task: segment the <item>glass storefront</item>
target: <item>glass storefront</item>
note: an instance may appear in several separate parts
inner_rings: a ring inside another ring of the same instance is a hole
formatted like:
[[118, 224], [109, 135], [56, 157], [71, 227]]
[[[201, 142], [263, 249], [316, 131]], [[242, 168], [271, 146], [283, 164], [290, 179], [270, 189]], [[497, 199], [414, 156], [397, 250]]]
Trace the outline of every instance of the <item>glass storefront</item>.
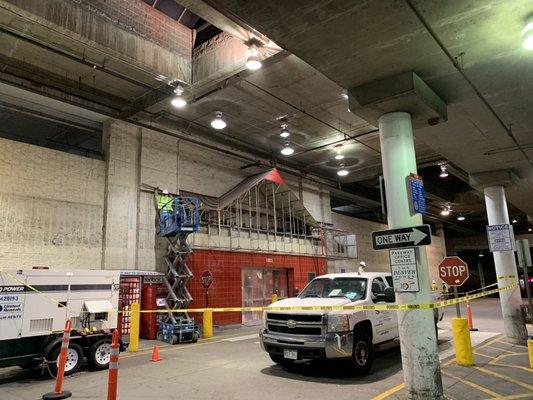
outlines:
[[[280, 299], [288, 297], [288, 288], [287, 269], [242, 269], [242, 302], [244, 307], [261, 306], [268, 306], [271, 302], [272, 294], [276, 293]], [[242, 323], [250, 323], [261, 320], [262, 316], [262, 312], [242, 312]]]

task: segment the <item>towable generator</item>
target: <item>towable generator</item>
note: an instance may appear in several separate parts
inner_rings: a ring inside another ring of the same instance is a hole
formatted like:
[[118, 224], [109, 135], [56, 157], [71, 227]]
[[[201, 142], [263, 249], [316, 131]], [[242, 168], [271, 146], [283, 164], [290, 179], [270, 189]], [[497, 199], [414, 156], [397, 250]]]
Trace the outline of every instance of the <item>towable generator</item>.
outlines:
[[24, 368], [47, 368], [54, 376], [57, 370], [57, 359], [60, 351], [62, 335], [67, 318], [71, 319], [71, 333], [65, 372], [65, 376], [77, 372], [85, 358], [92, 369], [106, 369], [110, 359], [112, 333], [117, 327], [117, 316], [119, 293], [119, 272], [95, 270], [29, 270], [0, 270], [0, 367], [17, 366]]

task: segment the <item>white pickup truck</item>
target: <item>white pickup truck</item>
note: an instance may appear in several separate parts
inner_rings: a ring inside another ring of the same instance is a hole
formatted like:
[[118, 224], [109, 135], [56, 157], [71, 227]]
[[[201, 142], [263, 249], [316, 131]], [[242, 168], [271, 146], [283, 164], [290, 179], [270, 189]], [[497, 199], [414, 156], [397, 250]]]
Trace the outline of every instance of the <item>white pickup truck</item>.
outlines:
[[[349, 360], [354, 370], [360, 372], [368, 372], [372, 366], [375, 346], [394, 342], [399, 335], [396, 311], [271, 311], [267, 309], [264, 313], [260, 339], [263, 350], [267, 351], [274, 362], [288, 367], [296, 360], [329, 359], [342, 359]], [[297, 297], [285, 299], [272, 304], [274, 307], [297, 306], [326, 306], [367, 305], [394, 302], [395, 296], [392, 286], [392, 279], [390, 273], [378, 273], [365, 272], [355, 273], [326, 274], [313, 279]]]

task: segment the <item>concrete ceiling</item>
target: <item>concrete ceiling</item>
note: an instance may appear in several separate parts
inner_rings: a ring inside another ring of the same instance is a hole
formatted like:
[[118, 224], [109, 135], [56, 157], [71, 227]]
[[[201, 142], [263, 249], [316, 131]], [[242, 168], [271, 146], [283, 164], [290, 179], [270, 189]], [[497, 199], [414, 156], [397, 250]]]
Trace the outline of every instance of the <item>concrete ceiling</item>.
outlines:
[[[169, 75], [128, 62], [124, 55], [114, 55], [93, 44], [82, 43], [67, 31], [53, 30], [37, 18], [11, 17], [12, 7], [0, 9], [0, 80], [7, 83], [90, 110], [77, 115], [98, 124], [109, 116], [126, 118], [203, 141], [213, 142], [320, 177], [353, 193], [363, 193], [373, 189], [381, 168], [379, 141], [376, 128], [349, 111], [347, 100], [341, 96], [342, 90], [404, 71], [416, 71], [448, 104], [448, 122], [415, 131], [417, 157], [420, 167], [433, 165], [444, 160], [469, 173], [512, 167], [522, 179], [519, 186], [508, 189], [510, 200], [523, 211], [533, 214], [533, 170], [483, 104], [463, 79], [404, 1], [285, 1], [251, 2], [243, 0], [184, 1], [197, 15], [243, 41], [252, 27], [286, 50], [267, 58], [262, 69], [252, 73], [244, 69], [242, 56], [231, 69], [214, 74], [197, 86], [192, 76], [185, 92], [191, 102], [184, 110], [176, 110], [168, 104], [172, 93]], [[527, 0], [482, 2], [476, 1], [447, 2], [423, 1], [415, 3], [452, 54], [460, 56], [461, 65], [505, 122], [511, 124], [519, 143], [533, 145], [533, 116], [526, 111], [533, 109], [533, 55], [522, 51], [519, 38], [523, 18], [529, 12]], [[480, 213], [481, 198], [463, 195], [450, 200], [444, 190], [439, 192], [437, 177], [433, 203], [457, 202], [457, 210], [470, 206]], [[63, 117], [76, 109], [32, 95], [33, 108]], [[295, 154], [289, 158], [279, 155], [284, 141], [279, 137], [281, 116], [287, 119]], [[337, 145], [342, 145], [344, 161], [352, 174], [340, 179], [335, 175], [340, 163], [333, 159]], [[219, 109], [229, 125], [222, 131], [214, 131], [208, 124]], [[0, 87], [5, 102], [13, 93]], [[533, 147], [526, 150], [533, 156]]]
[[[260, 3], [243, 0], [218, 0], [211, 4], [227, 15], [236, 15], [309, 64], [342, 87], [349, 88], [407, 71], [414, 71], [428, 83], [448, 104], [448, 122], [415, 131], [416, 138], [454, 164], [469, 173], [507, 168], [513, 169], [522, 179], [519, 186], [508, 189], [509, 200], [525, 212], [533, 214], [533, 168], [481, 100], [458, 72], [434, 39], [405, 1], [347, 1], [327, 0], [310, 2], [301, 0], [290, 1], [274, 0]], [[526, 0], [506, 1], [467, 1], [415, 1], [415, 5], [448, 50], [506, 124], [511, 126], [516, 139], [526, 148], [527, 157], [533, 158], [533, 70], [533, 53], [527, 52], [521, 47], [520, 34], [525, 18], [533, 9], [531, 2]]]

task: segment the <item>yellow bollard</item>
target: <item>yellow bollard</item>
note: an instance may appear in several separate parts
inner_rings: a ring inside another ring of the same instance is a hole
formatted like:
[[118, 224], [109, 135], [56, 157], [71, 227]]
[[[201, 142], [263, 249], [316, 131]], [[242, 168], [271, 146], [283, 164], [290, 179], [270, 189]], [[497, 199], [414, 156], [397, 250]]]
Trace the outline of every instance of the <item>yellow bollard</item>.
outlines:
[[205, 308], [203, 312], [203, 338], [211, 338], [213, 335], [213, 326], [212, 309], [210, 308]]
[[130, 342], [128, 348], [129, 352], [135, 352], [139, 350], [139, 340], [140, 318], [140, 303], [131, 303], [130, 326]]
[[527, 342], [527, 351], [529, 354], [529, 368], [532, 368], [533, 370], [533, 339], [528, 339]]
[[470, 332], [468, 328], [468, 323], [467, 319], [463, 318], [452, 318], [452, 331], [454, 346], [455, 344], [456, 360], [457, 364], [463, 366], [474, 366], [474, 361], [470, 336]]
[[275, 293], [273, 293], [271, 299], [273, 304], [274, 303], [278, 301], [278, 295]]

